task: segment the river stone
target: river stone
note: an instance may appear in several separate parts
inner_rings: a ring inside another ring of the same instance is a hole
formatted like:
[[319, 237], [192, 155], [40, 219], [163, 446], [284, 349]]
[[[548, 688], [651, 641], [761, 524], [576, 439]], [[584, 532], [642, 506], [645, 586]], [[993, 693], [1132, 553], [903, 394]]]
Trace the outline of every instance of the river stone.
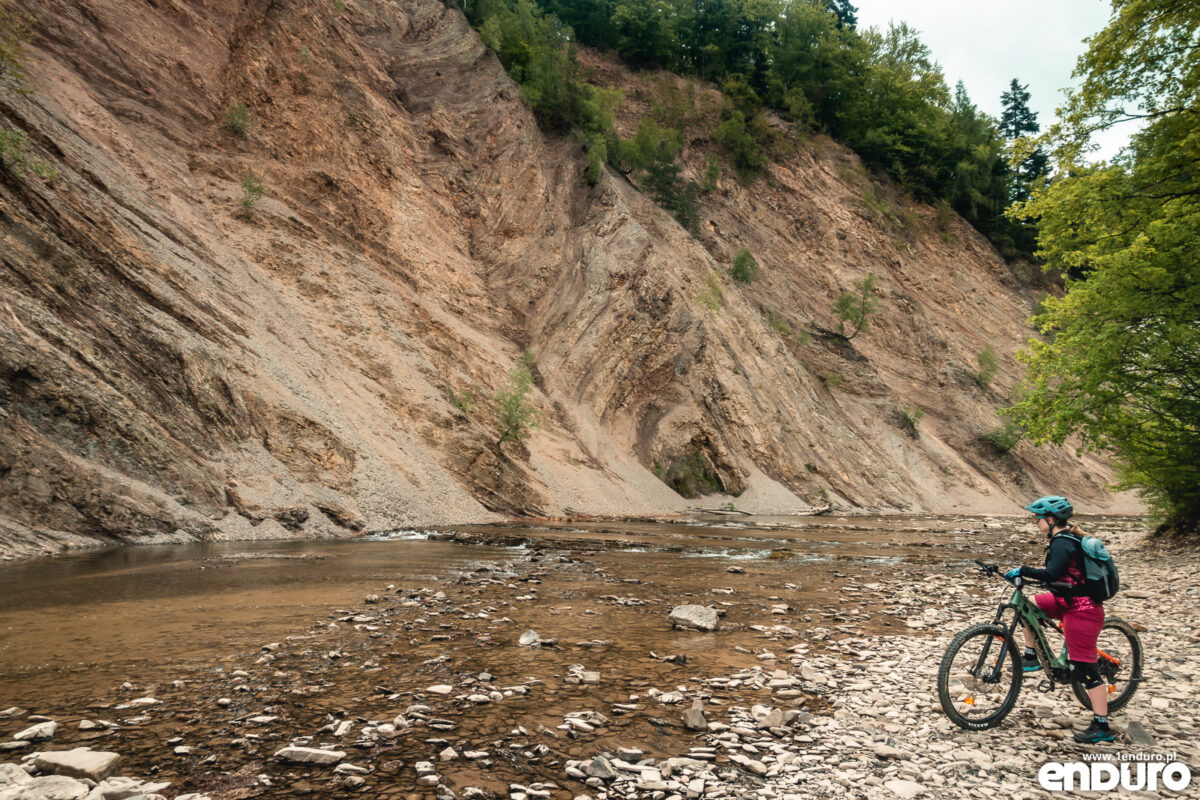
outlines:
[[880, 743], [873, 746], [873, 751], [876, 757], [880, 759], [893, 759], [902, 760], [910, 758], [911, 754], [901, 749], [893, 747]]
[[0, 763], [0, 789], [10, 788], [14, 786], [27, 784], [32, 780], [31, 776], [23, 769], [16, 764], [8, 763]]
[[717, 630], [719, 624], [717, 610], [695, 604], [676, 606], [669, 614], [668, 620], [676, 628], [692, 628], [707, 631]]
[[89, 792], [89, 787], [80, 781], [67, 776], [53, 775], [33, 779], [12, 795], [13, 800], [82, 800]]
[[896, 779], [884, 782], [885, 787], [904, 800], [908, 800], [926, 792], [925, 787], [920, 784], [913, 781], [901, 779]]
[[1137, 721], [1131, 721], [1126, 729], [1126, 733], [1131, 743], [1144, 747], [1155, 747], [1155, 738]]
[[26, 729], [14, 735], [13, 739], [19, 741], [38, 741], [47, 740], [53, 738], [57, 729], [57, 723], [51, 721], [37, 724]]
[[592, 777], [604, 780], [611, 780], [617, 777], [618, 774], [611, 764], [609, 760], [603, 756], [596, 756], [584, 765], [583, 769], [586, 774]]
[[708, 723], [703, 712], [703, 705], [699, 698], [694, 700], [692, 707], [683, 713], [683, 723], [689, 730], [703, 731], [707, 730]]
[[324, 765], [334, 764], [343, 760], [347, 754], [343, 751], [325, 750], [321, 749], [295, 746], [288, 746], [275, 753], [275, 758], [293, 763]]
[[751, 709], [751, 713], [760, 728], [772, 728], [781, 727], [784, 722], [784, 714], [782, 709], [769, 707], [761, 705], [754, 705]]
[[113, 777], [102, 782], [92, 789], [84, 800], [126, 800], [130, 798], [138, 798], [150, 796], [156, 796], [170, 785], [169, 781], [150, 783], [137, 779], [126, 777]]
[[110, 775], [116, 769], [121, 757], [116, 753], [101, 751], [94, 751], [84, 747], [79, 747], [71, 750], [42, 752], [34, 758], [34, 764], [39, 771], [46, 774], [61, 775], [100, 782]]

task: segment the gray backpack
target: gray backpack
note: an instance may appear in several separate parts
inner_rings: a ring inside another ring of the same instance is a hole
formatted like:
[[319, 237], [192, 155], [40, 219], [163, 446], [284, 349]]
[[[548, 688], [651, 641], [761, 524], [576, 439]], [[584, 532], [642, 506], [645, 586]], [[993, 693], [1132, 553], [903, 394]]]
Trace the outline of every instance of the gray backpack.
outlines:
[[1081, 538], [1072, 534], [1059, 534], [1076, 541], [1080, 546], [1082, 568], [1086, 581], [1084, 593], [1094, 601], [1102, 602], [1112, 598], [1120, 589], [1118, 570], [1111, 556], [1100, 539], [1093, 536], [1085, 536]]

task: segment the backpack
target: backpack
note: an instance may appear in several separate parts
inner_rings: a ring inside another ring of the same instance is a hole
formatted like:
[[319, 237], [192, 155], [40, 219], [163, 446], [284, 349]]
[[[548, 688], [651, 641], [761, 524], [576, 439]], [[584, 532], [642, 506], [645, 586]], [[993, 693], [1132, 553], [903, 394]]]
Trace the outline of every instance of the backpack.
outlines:
[[1072, 534], [1058, 534], [1066, 536], [1080, 545], [1081, 567], [1086, 581], [1083, 593], [1094, 601], [1101, 602], [1111, 599], [1120, 589], [1118, 570], [1111, 556], [1100, 539], [1093, 536], [1085, 536], [1081, 538]]

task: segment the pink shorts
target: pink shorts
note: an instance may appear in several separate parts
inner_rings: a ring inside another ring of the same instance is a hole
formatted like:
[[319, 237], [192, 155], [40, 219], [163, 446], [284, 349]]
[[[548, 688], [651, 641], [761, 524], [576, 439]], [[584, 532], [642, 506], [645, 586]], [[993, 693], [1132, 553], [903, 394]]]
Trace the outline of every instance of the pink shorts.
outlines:
[[1086, 598], [1064, 599], [1049, 593], [1036, 594], [1033, 599], [1039, 608], [1051, 618], [1062, 620], [1068, 653], [1068, 658], [1073, 661], [1086, 662], [1096, 662], [1098, 657], [1097, 640], [1104, 623], [1105, 615], [1103, 607]]

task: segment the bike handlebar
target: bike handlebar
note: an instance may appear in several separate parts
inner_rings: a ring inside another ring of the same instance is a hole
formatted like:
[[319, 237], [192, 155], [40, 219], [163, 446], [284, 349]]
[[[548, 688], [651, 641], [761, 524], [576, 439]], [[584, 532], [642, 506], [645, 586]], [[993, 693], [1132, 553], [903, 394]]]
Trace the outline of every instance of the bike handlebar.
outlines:
[[1029, 583], [1035, 583], [1038, 585], [1048, 585], [1038, 581], [1031, 581], [1030, 579], [1019, 576], [1012, 579], [1007, 578], [1000, 570], [999, 565], [986, 563], [976, 558], [975, 563], [979, 566], [981, 571], [987, 575], [1000, 578], [1018, 588]]

